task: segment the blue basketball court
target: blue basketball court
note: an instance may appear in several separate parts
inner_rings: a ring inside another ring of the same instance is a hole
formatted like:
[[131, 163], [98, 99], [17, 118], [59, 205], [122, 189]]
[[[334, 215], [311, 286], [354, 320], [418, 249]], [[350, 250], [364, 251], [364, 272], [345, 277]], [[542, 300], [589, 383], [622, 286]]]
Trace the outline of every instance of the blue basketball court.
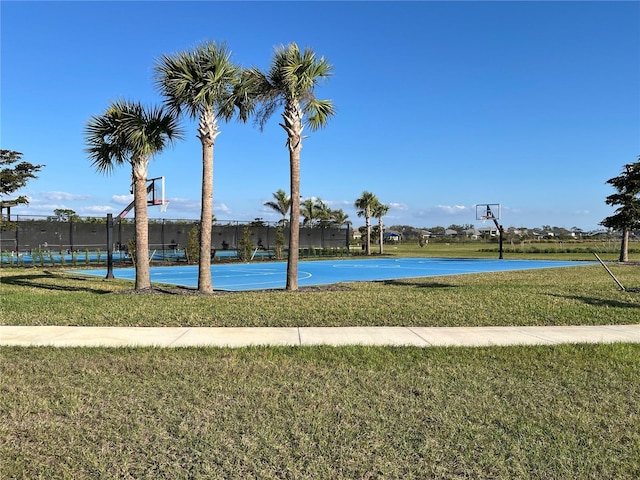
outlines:
[[[378, 281], [413, 278], [436, 277], [452, 275], [580, 266], [585, 265], [592, 265], [596, 262], [521, 260], [425, 258], [376, 258], [374, 259], [360, 259], [313, 261], [300, 261], [298, 281], [300, 287], [364, 281]], [[228, 291], [241, 291], [286, 288], [286, 262], [259, 262], [255, 263], [228, 263], [211, 266], [213, 289]], [[150, 267], [151, 283], [197, 288], [198, 267], [194, 265], [182, 266]], [[120, 279], [135, 280], [135, 268], [114, 268], [114, 276]], [[73, 273], [106, 277], [107, 269], [100, 270], [80, 270]]]

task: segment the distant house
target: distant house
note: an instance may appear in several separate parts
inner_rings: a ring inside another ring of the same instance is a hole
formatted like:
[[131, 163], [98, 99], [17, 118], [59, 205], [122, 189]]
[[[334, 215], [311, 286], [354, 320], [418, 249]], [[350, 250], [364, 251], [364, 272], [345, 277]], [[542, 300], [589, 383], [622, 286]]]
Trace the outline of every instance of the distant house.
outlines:
[[478, 231], [480, 235], [484, 235], [493, 236], [491, 237], [498, 235], [498, 231], [497, 227], [493, 226], [486, 226], [478, 228]]
[[401, 234], [395, 231], [388, 230], [390, 231], [384, 231], [384, 241], [389, 242], [399, 242], [402, 238]]
[[470, 238], [472, 239], [476, 239], [480, 236], [480, 232], [478, 229], [474, 228], [469, 228], [471, 229], [467, 229], [463, 232], [465, 236]]

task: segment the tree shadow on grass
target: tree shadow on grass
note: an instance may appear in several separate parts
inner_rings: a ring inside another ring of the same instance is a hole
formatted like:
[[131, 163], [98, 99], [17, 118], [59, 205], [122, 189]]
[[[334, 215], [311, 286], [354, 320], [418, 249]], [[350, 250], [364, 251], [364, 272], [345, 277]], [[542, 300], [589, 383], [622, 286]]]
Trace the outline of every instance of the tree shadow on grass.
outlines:
[[592, 306], [615, 308], [625, 308], [640, 309], [640, 304], [636, 303], [627, 302], [623, 302], [615, 300], [582, 296], [576, 295], [569, 295], [551, 294], [550, 296], [567, 299], [576, 300]]
[[397, 279], [395, 280], [386, 280], [378, 282], [390, 286], [403, 287], [410, 286], [418, 288], [427, 288], [431, 289], [440, 288], [455, 288], [459, 286], [445, 283], [430, 281], [411, 280], [401, 279]]
[[[77, 285], [79, 283], [90, 282], [95, 282], [96, 278], [92, 279], [77, 277], [70, 277], [58, 275], [48, 271], [43, 271], [38, 273], [30, 274], [15, 275], [3, 276], [1, 280], [2, 284], [34, 288], [39, 288], [44, 290], [76, 292], [86, 292], [100, 294], [107, 294], [114, 292], [111, 290], [101, 289], [94, 286], [90, 286], [90, 283], [87, 286]], [[74, 281], [75, 285], [66, 285], [51, 283], [52, 280], [59, 280], [62, 282]]]

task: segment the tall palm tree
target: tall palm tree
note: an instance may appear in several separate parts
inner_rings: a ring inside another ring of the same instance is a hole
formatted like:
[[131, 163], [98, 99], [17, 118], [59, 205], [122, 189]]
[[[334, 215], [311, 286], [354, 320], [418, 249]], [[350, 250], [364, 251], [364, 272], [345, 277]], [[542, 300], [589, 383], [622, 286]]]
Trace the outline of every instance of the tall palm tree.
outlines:
[[287, 215], [291, 206], [291, 200], [284, 190], [280, 189], [272, 194], [274, 199], [273, 201], [269, 201], [264, 203], [265, 206], [269, 207], [282, 215], [280, 222], [283, 226], [285, 224]]
[[365, 216], [366, 234], [366, 255], [370, 255], [371, 231], [371, 222], [372, 210], [379, 202], [375, 194], [367, 191], [363, 191], [362, 196], [355, 201], [354, 205], [358, 210], [357, 215], [360, 217]]
[[240, 107], [238, 116], [242, 121], [246, 120], [248, 112], [244, 107], [249, 104], [241, 101], [240, 80], [242, 71], [240, 67], [231, 62], [231, 53], [224, 44], [207, 42], [190, 51], [186, 51], [173, 55], [162, 55], [156, 66], [156, 84], [165, 99], [165, 104], [177, 115], [186, 114], [192, 119], [198, 119], [198, 136], [202, 145], [202, 189], [199, 256], [198, 291], [210, 294], [213, 290], [211, 275], [211, 231], [213, 200], [213, 152], [216, 139], [219, 134], [218, 120], [230, 121], [236, 113], [236, 106]]
[[302, 132], [306, 125], [313, 131], [325, 126], [334, 114], [334, 108], [331, 100], [318, 100], [315, 96], [314, 91], [319, 82], [332, 74], [332, 67], [324, 57], [318, 58], [312, 50], [306, 47], [302, 52], [296, 44], [292, 43], [287, 46], [280, 46], [275, 49], [270, 69], [265, 74], [256, 68], [250, 69], [244, 77], [248, 91], [255, 95], [260, 106], [257, 112], [257, 121], [262, 129], [275, 110], [282, 106], [285, 110], [282, 114], [283, 122], [279, 124], [287, 132], [287, 146], [289, 150], [291, 207], [289, 250], [287, 268], [286, 290], [293, 291], [298, 289], [299, 230], [300, 226], [300, 156], [303, 137]]
[[386, 215], [390, 209], [389, 205], [381, 204], [383, 203], [378, 202], [372, 210], [372, 216], [378, 219], [379, 233], [379, 254], [382, 255], [383, 253], [383, 243], [384, 239], [383, 236], [384, 234], [382, 217]]
[[181, 138], [181, 134], [176, 117], [160, 107], [144, 108], [140, 103], [121, 100], [111, 104], [104, 114], [91, 117], [85, 128], [86, 150], [95, 168], [101, 173], [111, 173], [115, 167], [127, 163], [131, 164], [134, 199], [136, 248], [135, 265], [136, 274], [135, 281], [135, 290], [151, 288], [148, 252], [147, 174], [149, 160], [175, 140]]

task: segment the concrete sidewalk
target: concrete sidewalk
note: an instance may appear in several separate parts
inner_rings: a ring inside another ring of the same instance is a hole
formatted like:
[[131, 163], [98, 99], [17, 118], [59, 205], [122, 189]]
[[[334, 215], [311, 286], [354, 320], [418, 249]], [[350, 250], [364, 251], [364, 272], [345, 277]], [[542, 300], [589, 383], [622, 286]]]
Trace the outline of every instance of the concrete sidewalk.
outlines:
[[222, 347], [264, 346], [357, 345], [382, 346], [416, 346], [420, 347], [439, 346], [548, 345], [567, 343], [602, 343], [625, 342], [640, 343], [640, 324], [636, 325], [493, 327], [274, 327], [243, 328], [239, 327], [87, 327], [65, 326], [0, 326], [0, 346], [111, 347], [138, 346], [175, 347], [207, 346]]

